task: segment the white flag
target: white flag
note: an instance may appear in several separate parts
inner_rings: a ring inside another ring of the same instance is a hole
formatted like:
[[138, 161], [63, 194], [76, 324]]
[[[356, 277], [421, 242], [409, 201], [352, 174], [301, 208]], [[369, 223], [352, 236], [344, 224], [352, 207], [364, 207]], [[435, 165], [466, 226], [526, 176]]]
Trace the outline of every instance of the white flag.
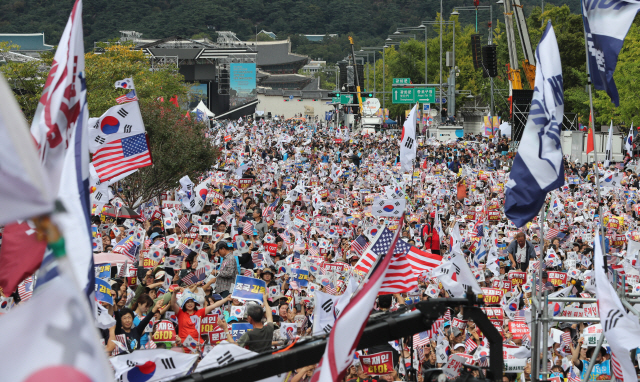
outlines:
[[628, 154], [632, 157], [633, 157], [633, 125], [632, 123], [630, 130], [629, 128], [629, 133], [625, 141], [625, 148]]
[[192, 354], [178, 353], [174, 351], [165, 349], [152, 349], [150, 350], [139, 350], [128, 354], [110, 358], [110, 361], [115, 371], [116, 380], [122, 376], [120, 382], [139, 381], [143, 380], [147, 382], [166, 380], [184, 375], [189, 371], [198, 358], [198, 354]]
[[86, 87], [84, 72], [85, 68], [83, 35], [82, 26], [82, 0], [76, 0], [75, 4], [62, 35], [31, 126], [31, 133], [38, 146], [40, 158], [50, 182], [50, 190], [58, 190], [65, 155], [72, 144], [69, 140], [71, 136], [70, 130], [78, 123], [78, 116], [85, 100], [83, 96]]
[[417, 103], [412, 109], [406, 121], [404, 122], [400, 146], [400, 158], [402, 170], [412, 172], [413, 170], [413, 161], [416, 157], [416, 149], [417, 145], [416, 138], [416, 129]]
[[20, 108], [3, 76], [0, 74], [0, 103], [0, 161], [2, 168], [0, 175], [0, 225], [44, 214], [53, 210], [54, 193], [52, 193], [48, 185], [48, 179], [45, 175], [39, 160], [37, 150], [29, 133], [28, 126]]
[[138, 102], [134, 101], [112, 107], [106, 111], [103, 115], [98, 118], [90, 118], [88, 122], [90, 149], [92, 154], [106, 144], [122, 138], [129, 137], [146, 132], [143, 122]]
[[594, 264], [596, 287], [596, 295], [598, 299], [598, 309], [603, 330], [612, 352], [612, 357], [610, 367], [618, 381], [635, 381], [637, 376], [629, 355], [629, 351], [636, 348], [640, 342], [640, 326], [636, 316], [627, 313], [606, 275], [600, 236], [598, 235], [595, 240]]
[[611, 120], [609, 131], [606, 149], [605, 153], [604, 166], [605, 168], [609, 167], [610, 163], [612, 159], [612, 139], [613, 129], [612, 122]]
[[120, 80], [115, 82], [115, 88], [134, 89], [135, 89], [134, 83], [132, 78], [126, 78], [122, 80]]
[[336, 304], [340, 300], [341, 296], [334, 296], [318, 291], [314, 292], [315, 299], [313, 330], [313, 335], [329, 334], [334, 325], [336, 318], [334, 314]]
[[449, 262], [445, 262], [432, 270], [432, 275], [438, 278], [449, 295], [454, 298], [461, 297], [465, 297], [469, 286], [475, 294], [482, 294], [482, 290], [478, 284], [463, 256], [455, 255]]
[[372, 215], [378, 217], [400, 217], [406, 209], [406, 199], [385, 199], [375, 198], [372, 207]]
[[5, 344], [19, 344], [20, 352], [9, 346], [3, 346], [0, 350], [0, 365], [3, 381], [52, 380], [64, 379], [69, 380], [89, 380], [95, 382], [110, 382], [114, 380], [92, 319], [86, 299], [79, 291], [71, 280], [64, 276], [57, 276], [35, 293], [28, 303], [19, 305], [0, 317], [0, 337]]

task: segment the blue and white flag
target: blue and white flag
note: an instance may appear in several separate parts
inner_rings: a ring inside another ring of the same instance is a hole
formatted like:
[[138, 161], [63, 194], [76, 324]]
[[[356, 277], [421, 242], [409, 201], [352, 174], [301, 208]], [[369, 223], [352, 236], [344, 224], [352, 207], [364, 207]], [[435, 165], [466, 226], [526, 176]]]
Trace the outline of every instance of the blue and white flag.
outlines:
[[517, 227], [521, 227], [531, 220], [538, 214], [548, 192], [561, 187], [564, 183], [564, 171], [560, 136], [564, 107], [563, 84], [560, 56], [554, 30], [549, 22], [536, 50], [536, 58], [537, 62], [535, 87], [529, 115], [521, 141], [526, 143], [519, 146], [506, 186], [505, 197], [505, 214]]
[[619, 54], [628, 31], [640, 7], [640, 0], [582, 0], [583, 20], [588, 49], [588, 62], [591, 79], [596, 89], [605, 90], [615, 105], [619, 107], [619, 95], [613, 77]]

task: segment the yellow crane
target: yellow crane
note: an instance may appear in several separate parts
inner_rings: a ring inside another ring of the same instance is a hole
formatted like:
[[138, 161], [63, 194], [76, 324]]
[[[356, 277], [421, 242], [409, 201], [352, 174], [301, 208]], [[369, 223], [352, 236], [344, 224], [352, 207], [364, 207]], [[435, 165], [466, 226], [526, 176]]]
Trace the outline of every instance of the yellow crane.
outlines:
[[523, 85], [519, 68], [518, 61], [513, 22], [513, 16], [516, 15], [516, 23], [524, 56], [522, 63], [522, 67], [531, 90], [535, 88], [535, 57], [531, 45], [528, 29], [520, 0], [503, 0], [507, 42], [510, 60], [507, 66], [508, 77], [511, 84], [512, 89], [520, 90], [523, 89]]

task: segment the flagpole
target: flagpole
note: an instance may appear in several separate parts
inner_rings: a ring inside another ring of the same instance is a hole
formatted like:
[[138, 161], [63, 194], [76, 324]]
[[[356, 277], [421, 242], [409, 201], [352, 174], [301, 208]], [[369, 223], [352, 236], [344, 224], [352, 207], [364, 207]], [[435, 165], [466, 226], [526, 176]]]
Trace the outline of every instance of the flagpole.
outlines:
[[[605, 250], [604, 239], [603, 219], [601, 205], [602, 200], [601, 197], [599, 181], [599, 173], [597, 155], [597, 151], [595, 143], [595, 125], [594, 121], [595, 117], [593, 107], [592, 89], [591, 86], [592, 83], [590, 73], [588, 51], [588, 43], [586, 34], [586, 30], [584, 37], [585, 43], [586, 65], [587, 74], [588, 90], [589, 97], [591, 118], [590, 117], [589, 125], [592, 132], [592, 139], [595, 171], [595, 181], [597, 194], [598, 212], [600, 223], [600, 232], [601, 244], [603, 251]], [[604, 257], [604, 263], [606, 268], [606, 257]]]

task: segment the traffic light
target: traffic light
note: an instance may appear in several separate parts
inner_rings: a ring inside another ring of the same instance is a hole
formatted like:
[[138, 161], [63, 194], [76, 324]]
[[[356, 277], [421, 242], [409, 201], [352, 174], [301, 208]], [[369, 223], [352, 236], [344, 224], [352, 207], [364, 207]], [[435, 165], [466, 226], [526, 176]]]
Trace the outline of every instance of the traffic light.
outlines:
[[330, 97], [340, 97], [340, 93], [338, 92], [329, 92], [328, 95]]

